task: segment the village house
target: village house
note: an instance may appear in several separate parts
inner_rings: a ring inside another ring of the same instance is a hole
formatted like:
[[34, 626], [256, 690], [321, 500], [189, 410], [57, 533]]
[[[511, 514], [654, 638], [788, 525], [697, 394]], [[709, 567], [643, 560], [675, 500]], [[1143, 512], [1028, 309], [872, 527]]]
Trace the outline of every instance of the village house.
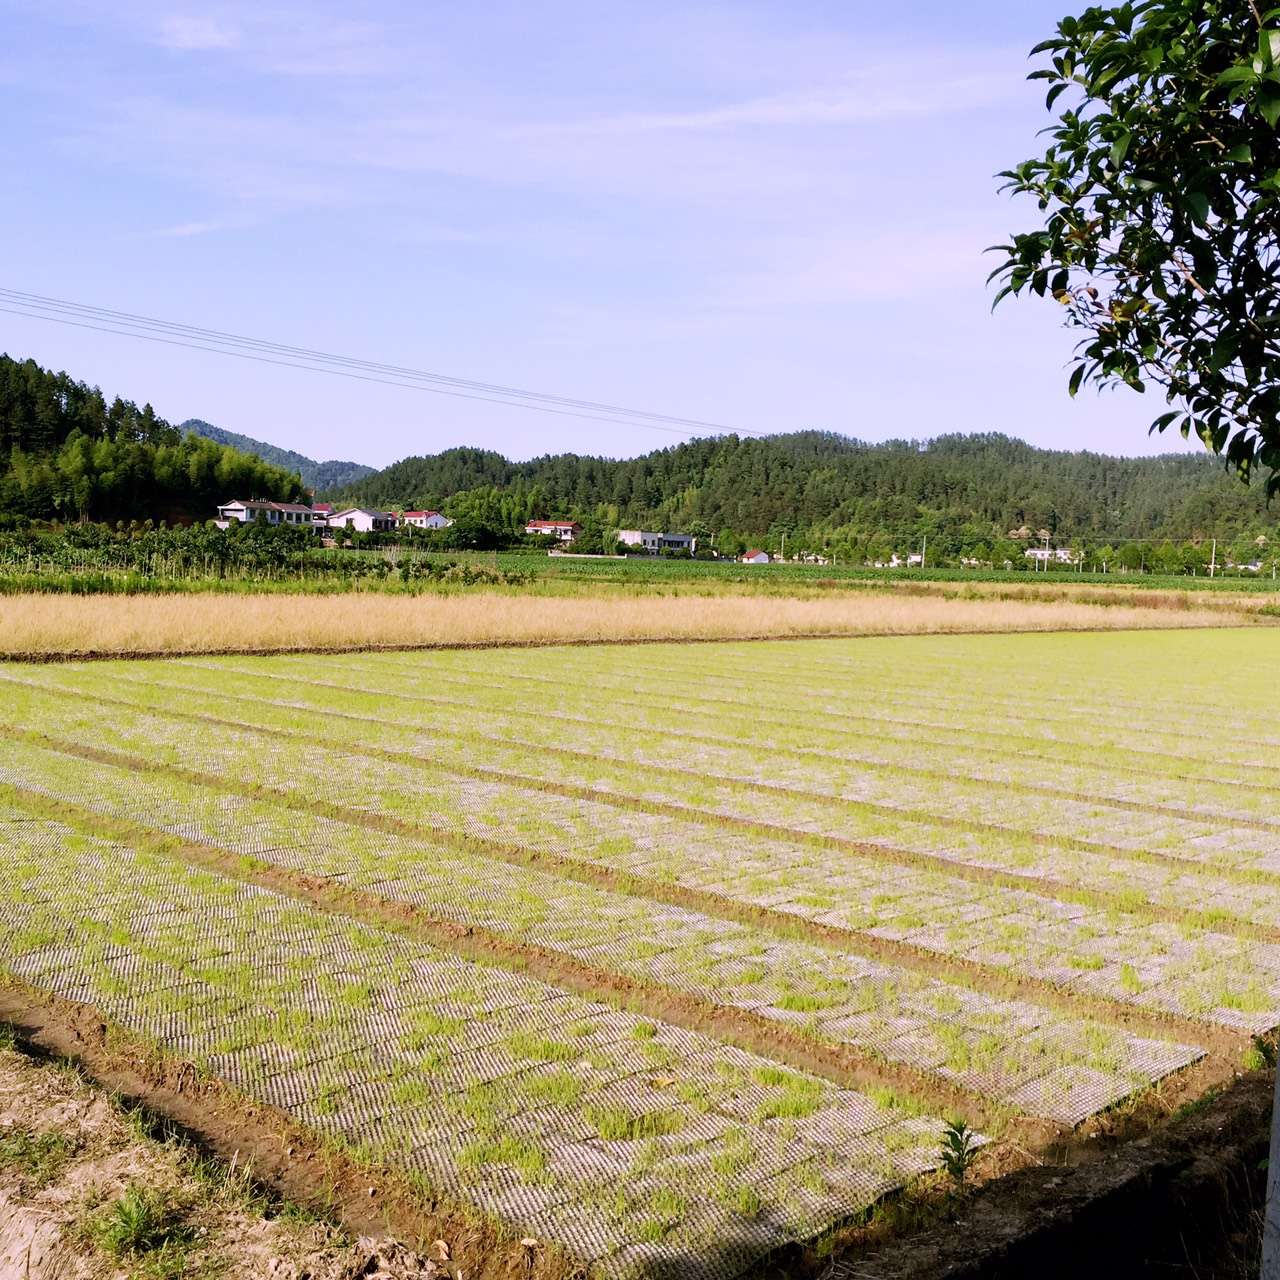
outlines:
[[640, 547], [651, 554], [657, 554], [662, 550], [683, 550], [692, 554], [696, 549], [696, 539], [688, 534], [650, 532], [639, 530], [618, 530], [617, 540], [627, 546]]
[[233, 500], [217, 507], [218, 516], [215, 522], [219, 528], [227, 529], [232, 522], [249, 523], [261, 518], [271, 525], [285, 524], [315, 527], [315, 513], [312, 508], [302, 504], [249, 499], [251, 500]]
[[451, 526], [454, 522], [437, 511], [407, 511], [400, 514], [398, 518], [400, 524], [425, 529], [439, 529]]
[[1025, 557], [1039, 563], [1044, 564], [1051, 562], [1067, 564], [1074, 563], [1075, 557], [1070, 548], [1047, 548], [1043, 546], [1025, 548], [1024, 553]]
[[759, 549], [749, 549], [741, 558], [741, 562], [747, 564], [766, 564], [770, 563], [770, 556], [766, 551]]
[[530, 520], [525, 527], [525, 533], [532, 535], [551, 535], [563, 542], [572, 542], [582, 530], [582, 526], [576, 522], [568, 521], [542, 520]]
[[356, 507], [335, 512], [328, 517], [327, 524], [330, 529], [345, 530], [357, 532], [386, 532], [394, 530], [396, 526], [396, 517], [393, 513], [372, 509], [365, 509]]

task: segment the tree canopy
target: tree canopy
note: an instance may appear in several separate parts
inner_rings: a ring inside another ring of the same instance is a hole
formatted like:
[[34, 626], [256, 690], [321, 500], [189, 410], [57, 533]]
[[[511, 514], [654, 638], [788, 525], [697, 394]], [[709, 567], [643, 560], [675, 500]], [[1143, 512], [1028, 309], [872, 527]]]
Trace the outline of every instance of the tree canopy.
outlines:
[[1280, 10], [1261, 0], [1141, 0], [1116, 6], [1094, 6], [1059, 23], [1056, 34], [1032, 50], [1049, 62], [1031, 74], [1048, 85], [1046, 107], [1059, 110], [1046, 151], [1001, 174], [1011, 191], [1037, 199], [1043, 225], [1012, 237], [993, 276], [1002, 283], [996, 301], [1013, 294], [1052, 296], [1063, 306], [1070, 325], [1086, 332], [1075, 355], [1068, 388], [1074, 395], [1085, 384], [1161, 387], [1171, 408], [1153, 420], [1152, 431], [1177, 428], [1201, 439], [1246, 478], [1258, 466], [1270, 468], [1269, 493], [1280, 487], [1280, 223]]
[[32, 360], [18, 361], [0, 354], [0, 514], [38, 519], [57, 519], [202, 521], [212, 518], [216, 504], [234, 496], [289, 500], [302, 494], [299, 476], [227, 446], [194, 436], [187, 436], [155, 414], [153, 408], [117, 398], [108, 404], [100, 391], [65, 374], [44, 370]]
[[873, 559], [918, 547], [924, 535], [937, 556], [989, 549], [1014, 529], [1049, 530], [1056, 541], [1085, 536], [1098, 546], [1110, 539], [1168, 537], [1176, 541], [1277, 532], [1260, 493], [1233, 482], [1205, 454], [1123, 459], [1091, 453], [1042, 450], [1002, 435], [940, 436], [929, 442], [899, 441], [870, 445], [831, 433], [804, 432], [764, 439], [721, 437], [691, 441], [630, 459], [614, 460], [565, 454], [512, 462], [495, 453], [463, 448], [404, 460], [343, 490], [342, 498], [378, 506], [442, 509], [456, 521], [449, 545], [488, 547], [516, 535], [530, 518], [571, 517], [606, 528], [641, 528], [692, 533], [722, 549], [745, 543], [777, 549], [785, 532], [790, 551], [839, 549], [842, 557]]

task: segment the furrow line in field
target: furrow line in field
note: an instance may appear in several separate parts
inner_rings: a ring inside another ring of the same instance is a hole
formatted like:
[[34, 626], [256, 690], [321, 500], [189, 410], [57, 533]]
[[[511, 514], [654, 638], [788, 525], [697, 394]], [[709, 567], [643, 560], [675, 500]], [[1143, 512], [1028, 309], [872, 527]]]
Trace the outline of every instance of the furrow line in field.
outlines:
[[[1027, 698], [1011, 696], [1006, 685], [974, 687], [963, 667], [955, 668], [951, 677], [931, 663], [925, 672], [913, 672], [911, 701], [963, 715], [997, 710], [1017, 717], [1025, 706]], [[1098, 697], [1096, 688], [1078, 691], [1069, 698], [1038, 687], [1034, 690], [1037, 712], [1046, 722], [1075, 724], [1118, 711], [1149, 711], [1148, 704]], [[805, 663], [806, 677], [816, 682], [826, 680], [825, 692], [839, 699], [850, 699], [849, 686], [840, 679], [843, 672], [856, 686], [867, 683], [868, 667], [829, 650], [816, 660]], [[705, 664], [693, 667], [676, 654], [664, 668], [664, 678], [673, 674], [677, 682], [710, 683], [732, 690], [741, 680]], [[773, 675], [767, 667], [752, 668], [751, 685], [753, 694], [762, 688], [782, 696], [794, 689], [793, 681]], [[1274, 736], [1274, 727], [1265, 717], [1245, 711], [1244, 723], [1260, 744], [1280, 747], [1280, 738]], [[1203, 732], [1204, 716], [1183, 714], [1182, 699], [1161, 721], [1183, 732]], [[876, 694], [894, 701], [896, 692], [893, 671], [884, 670], [884, 683], [872, 683]], [[1045, 704], [1070, 708], [1070, 715], [1042, 715]], [[1201, 706], [1205, 716], [1221, 715], [1222, 703]]]
[[[919, 729], [959, 735], [964, 743], [972, 736], [991, 738], [1003, 745], [1011, 737], [1042, 744], [1045, 737], [1015, 730], [971, 728], [959, 730], [939, 721], [871, 714], [867, 712], [833, 708], [825, 699], [810, 717], [783, 703], [762, 703], [749, 697], [727, 698], [699, 693], [699, 682], [672, 698], [670, 688], [648, 690], [636, 679], [617, 677], [617, 684], [593, 687], [593, 694], [605, 687], [613, 703], [667, 713], [675, 706], [684, 707], [699, 703], [728, 708], [755, 724], [774, 724], [803, 731], [819, 726], [828, 727], [833, 720], [872, 726], [889, 724], [915, 731]], [[1203, 765], [1220, 777], [1224, 762], [1217, 758], [1160, 750], [1129, 743], [1107, 746], [1108, 750], [1123, 751], [1126, 761], [1132, 755], [1179, 760]], [[455, 666], [448, 674], [432, 668], [431, 678], [471, 688], [491, 685], [493, 673]], [[543, 676], [505, 670], [501, 674], [503, 681], [516, 680], [529, 681], [564, 692], [564, 683]], [[1097, 749], [1096, 726], [1087, 726], [1095, 731], [1082, 737], [1049, 739], [1066, 747]], [[1228, 761], [1225, 766], [1231, 769], [1269, 771], [1263, 763]], [[422, 676], [422, 668], [398, 663], [393, 669]], [[978, 707], [975, 716], [990, 724], [990, 710]], [[1025, 716], [1010, 716], [1010, 723], [1025, 727]], [[184, 659], [174, 665], [203, 666], [196, 659]], [[876, 690], [877, 701], [894, 701], [881, 690]], [[638, 697], [611, 697], [615, 689]], [[1194, 737], [1203, 740], [1203, 725], [1196, 726]], [[379, 668], [386, 669], [383, 655], [375, 655]], [[772, 711], [796, 713], [786, 717], [767, 714]], [[397, 655], [389, 654], [384, 657], [394, 661]], [[652, 703], [639, 700], [651, 697]]]
[[[941, 1121], [908, 1114], [891, 1096], [858, 1094], [668, 1022], [649, 1021], [501, 967], [483, 966], [406, 935], [132, 845], [10, 810], [0, 814], [10, 876], [0, 887], [0, 928], [18, 973], [60, 996], [88, 1002], [246, 1092], [377, 1160], [421, 1176], [420, 1194], [433, 1201], [460, 1191], [476, 1209], [560, 1240], [605, 1277], [644, 1275], [654, 1233], [645, 1226], [659, 1210], [662, 1241], [681, 1253], [729, 1234], [754, 1255], [815, 1234], [935, 1164]], [[767, 1229], [745, 1234], [734, 1191], [751, 1184]], [[690, 1203], [684, 1193], [694, 1184], [706, 1198]]]
[[[679, 989], [587, 964], [565, 952], [519, 942], [482, 926], [465, 924], [430, 914], [414, 905], [310, 875], [205, 842], [185, 841], [138, 824], [9, 783], [0, 783], [0, 800], [92, 833], [208, 870], [238, 882], [270, 890], [328, 913], [406, 934], [463, 959], [530, 975], [548, 985], [704, 1034], [855, 1089], [879, 1088], [904, 1093], [929, 1109], [960, 1112], [975, 1123], [991, 1128], [999, 1117], [990, 1100], [974, 1090], [930, 1072], [795, 1030], [751, 1011], [720, 1004]], [[1022, 1127], [1038, 1128], [1041, 1123], [1028, 1119]]]
[[[263, 1105], [219, 1077], [194, 1073], [190, 1061], [162, 1049], [89, 1003], [59, 996], [21, 979], [7, 976], [0, 980], [0, 1019], [14, 1027], [36, 1048], [79, 1065], [94, 1082], [122, 1099], [175, 1122], [233, 1169], [251, 1169], [254, 1181], [327, 1218], [336, 1216], [353, 1235], [378, 1235], [390, 1231], [407, 1241], [455, 1240], [455, 1254], [478, 1280], [493, 1280], [529, 1266], [530, 1252], [518, 1243], [519, 1233], [452, 1197], [434, 1197], [429, 1203], [406, 1177], [385, 1165], [372, 1165], [274, 1106]], [[582, 1280], [581, 1265], [550, 1241], [546, 1257], [537, 1257], [534, 1274], [541, 1280]]]
[[[287, 809], [391, 834], [440, 840], [455, 847], [517, 866], [541, 868], [583, 883], [692, 910], [714, 917], [764, 927], [783, 938], [803, 938], [837, 950], [988, 992], [996, 992], [1155, 1038], [1175, 1038], [1227, 1056], [1237, 1055], [1249, 1039], [1241, 1031], [1161, 1009], [1148, 1008], [1094, 992], [1067, 989], [1027, 973], [860, 930], [840, 928], [689, 885], [659, 880], [565, 855], [440, 828], [296, 794], [284, 788], [245, 782], [137, 755], [60, 740], [49, 735], [0, 725], [0, 734], [15, 741], [36, 743], [63, 754], [139, 772], [178, 778], [215, 791], [257, 799], [267, 798]], [[978, 874], [971, 878], [979, 883], [999, 884], [996, 877]], [[842, 848], [840, 841], [825, 841], [821, 847]]]
[[[814, 831], [715, 808], [708, 808], [481, 765], [442, 759], [361, 742], [343, 742], [350, 755], [408, 765], [416, 769], [602, 803], [613, 808], [672, 817], [804, 843], [810, 847], [837, 849], [892, 865], [930, 870], [954, 878], [998, 885], [1105, 910], [1115, 901], [1106, 892], [1046, 876], [1034, 875], [877, 841], [858, 840], [826, 831]], [[1263, 868], [1214, 867], [1182, 856], [988, 823], [895, 806], [704, 774], [703, 778], [751, 794], [765, 793], [883, 816], [945, 830], [983, 834], [1024, 841], [1035, 846], [1162, 867], [1198, 877], [1242, 884], [1280, 884], [1280, 871]], [[34, 684], [27, 686], [79, 702], [90, 701], [172, 719], [213, 725], [260, 734], [263, 728], [248, 721], [191, 710], [157, 706], [107, 694]], [[1267, 925], [1226, 911], [1214, 912], [1215, 924], [1230, 932], [1267, 941], [1280, 941], [1280, 926]], [[1197, 923], [1204, 912], [1148, 902], [1126, 905], [1125, 910], [1175, 924]], [[507, 743], [465, 731], [439, 730], [436, 735], [466, 742]], [[544, 753], [585, 762], [598, 761], [600, 757], [563, 748], [539, 746]], [[272, 735], [310, 742], [315, 737], [304, 730], [272, 725]], [[351, 713], [338, 713], [337, 718], [352, 719]]]
[[[734, 711], [724, 719], [739, 719], [765, 751], [788, 749], [776, 738], [760, 736], [762, 725], [797, 732], [863, 738], [876, 743], [890, 741], [927, 749], [933, 746], [979, 752], [1001, 761], [1013, 759], [1106, 770], [1098, 758], [1109, 751], [1117, 756], [1116, 766], [1130, 773], [1177, 783], [1220, 782], [1241, 790], [1280, 794], [1280, 784], [1245, 779], [1241, 772], [1271, 772], [1266, 765], [1235, 763], [1137, 747], [1102, 747], [1097, 743], [978, 728], [959, 729], [937, 721], [844, 712], [819, 715], [811, 719], [768, 714], [739, 700], [706, 699]], [[656, 732], [697, 741], [736, 743], [740, 738], [684, 731], [679, 726], [688, 720], [689, 703], [700, 699], [683, 697], [677, 706], [656, 696], [650, 701], [624, 697], [609, 697], [609, 706], [630, 708], [657, 717], [670, 717], [647, 727]], [[408, 693], [307, 677], [305, 682], [339, 691], [350, 690], [380, 696], [397, 696], [426, 704], [470, 710], [489, 705], [472, 699], [440, 697], [420, 692]], [[506, 713], [590, 724], [613, 724], [632, 730], [635, 720], [614, 720], [598, 715], [599, 700], [593, 692], [577, 696], [590, 714], [579, 715], [542, 708], [531, 712], [507, 700]], [[266, 677], [299, 680], [304, 678], [224, 664], [203, 663], [193, 659], [177, 661], [167, 665], [208, 671], [233, 670]], [[432, 668], [430, 679], [477, 691], [480, 683]], [[388, 669], [385, 664], [359, 667], [334, 661], [331, 666], [367, 675]], [[393, 668], [420, 679], [427, 674], [421, 666], [404, 665]], [[1134, 763], [1134, 756], [1169, 762], [1172, 768]], [[570, 689], [558, 688], [559, 706], [572, 706]], [[907, 731], [886, 739], [884, 725]], [[1200, 765], [1202, 773], [1177, 773], [1178, 768]], [[1063, 748], [1059, 754], [1043, 749], [1047, 744]], [[830, 728], [831, 719], [843, 722], [838, 730]], [[990, 746], [974, 739], [991, 739]]]
[[[916, 681], [928, 680], [930, 696], [942, 703], [979, 702], [985, 707], [994, 699], [1010, 706], [1017, 705], [1005, 682], [994, 684], [986, 680], [985, 673], [978, 672], [976, 681], [972, 664], [933, 661], [915, 669]], [[1133, 682], [1129, 673], [1118, 679], [1108, 679], [1106, 674], [1090, 666], [1087, 686], [1074, 686], [1070, 695], [1054, 692], [1053, 687], [1036, 689], [1037, 702], [1064, 706], [1085, 714], [1116, 709], [1145, 713], [1150, 710], [1150, 703], [1132, 698]], [[1186, 720], [1191, 730], [1203, 723], [1201, 716], [1218, 716], [1224, 709], [1221, 690], [1214, 690], [1217, 698], [1205, 699], [1188, 696], [1185, 686], [1180, 689], [1174, 716], [1176, 720]], [[845, 673], [857, 680], [868, 674], [868, 665], [861, 659], [853, 660], [829, 646], [823, 654], [823, 669], [834, 674]], [[1230, 711], [1256, 730], [1268, 734], [1274, 732], [1274, 724], [1263, 711], [1232, 706]], [[679, 670], [688, 670], [688, 665], [677, 653], [672, 664]], [[890, 668], [881, 666], [880, 670], [888, 680], [894, 674]], [[953, 692], [938, 693], [942, 688]]]
[[15, 785], [170, 837], [214, 847], [399, 903], [462, 926], [470, 925], [646, 983], [667, 986], [795, 1028], [814, 1039], [943, 1076], [1004, 1106], [1059, 1123], [1075, 1123], [1194, 1060], [1195, 1052], [1176, 1044], [1162, 1045], [1052, 1013], [1039, 1004], [993, 999], [986, 994], [749, 926], [581, 883], [569, 877], [449, 847], [444, 841], [369, 832], [330, 820], [302, 824], [292, 812], [152, 773], [143, 774], [29, 746], [20, 756], [0, 751], [0, 776]]
[[[906, 778], [929, 778], [948, 783], [962, 782], [981, 787], [997, 785], [1005, 791], [1126, 811], [1172, 817], [1189, 821], [1214, 822], [1280, 833], [1280, 822], [1248, 817], [1216, 808], [1198, 808], [1191, 805], [1170, 805], [1075, 789], [1068, 785], [1033, 783], [1003, 776], [994, 778], [926, 765], [775, 744], [762, 746], [762, 754], [830, 762], [841, 761], [862, 770]], [[617, 725], [633, 739], [644, 735], [702, 743], [736, 751], [747, 749], [737, 740], [665, 727], [655, 728], [599, 717], [595, 721], [541, 710], [503, 710], [490, 714], [540, 721], [557, 718], [592, 729], [602, 725]], [[399, 700], [417, 700], [420, 696], [358, 685], [345, 685], [230, 666], [221, 668], [251, 677]], [[659, 768], [665, 760], [618, 756], [596, 748], [588, 751], [552, 744], [541, 744], [540, 751], [582, 761], [608, 760], [621, 765], [649, 763]], [[507, 745], [510, 741], [498, 735], [434, 724], [432, 730], [441, 735]], [[761, 783], [735, 774], [713, 774], [701, 771], [703, 777], [731, 784], [780, 789], [780, 783]], [[128, 680], [140, 687], [169, 688], [190, 693], [190, 686], [145, 678]], [[318, 714], [380, 723], [377, 718], [320, 706], [315, 708]], [[219, 689], [217, 697], [271, 704], [273, 700], [250, 694], [233, 694]], [[1274, 795], [1280, 803], [1280, 787], [1255, 784], [1254, 789]], [[844, 801], [839, 792], [802, 792]], [[891, 807], [893, 811], [908, 814], [914, 819], [927, 812]], [[939, 816], [935, 820], [941, 823], [970, 820]], [[871, 804], [875, 802], [857, 799], [850, 803]], [[1214, 785], [1213, 780], [1198, 779], [1204, 785]]]

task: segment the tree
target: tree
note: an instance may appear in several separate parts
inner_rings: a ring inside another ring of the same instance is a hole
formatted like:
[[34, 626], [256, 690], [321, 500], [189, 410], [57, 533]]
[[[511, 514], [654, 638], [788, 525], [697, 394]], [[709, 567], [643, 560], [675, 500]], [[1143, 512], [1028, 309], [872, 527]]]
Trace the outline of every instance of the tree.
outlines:
[[1246, 478], [1258, 464], [1271, 469], [1267, 493], [1280, 489], [1280, 171], [1280, 10], [1261, 0], [1139, 0], [1116, 6], [1094, 6], [1059, 23], [1056, 35], [1035, 47], [1051, 64], [1031, 74], [1048, 82], [1047, 108], [1066, 101], [1044, 154], [1003, 173], [1008, 189], [1037, 198], [1044, 224], [997, 248], [1005, 257], [991, 277], [1003, 282], [995, 301], [1018, 294], [1051, 295], [1064, 307], [1068, 323], [1086, 334], [1076, 351], [1068, 387], [1073, 396], [1084, 384], [1162, 387], [1171, 409], [1154, 419], [1153, 432], [1177, 423], [1184, 436], [1195, 434]]

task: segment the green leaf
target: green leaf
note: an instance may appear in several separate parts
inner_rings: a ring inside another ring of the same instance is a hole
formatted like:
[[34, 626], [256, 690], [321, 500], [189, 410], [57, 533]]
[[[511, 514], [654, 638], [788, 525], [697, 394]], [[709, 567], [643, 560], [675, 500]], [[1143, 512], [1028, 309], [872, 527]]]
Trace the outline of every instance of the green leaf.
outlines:
[[1241, 163], [1252, 163], [1253, 153], [1251, 146], [1245, 142], [1233, 147], [1224, 154], [1223, 159], [1228, 162]]
[[1280, 88], [1268, 84], [1263, 86], [1258, 102], [1258, 108], [1269, 126], [1274, 129], [1280, 119]]
[[1215, 81], [1220, 86], [1242, 82], [1251, 82], [1258, 79], [1258, 74], [1251, 65], [1241, 64], [1222, 72]]
[[1183, 203], [1194, 220], [1201, 225], [1207, 224], [1209, 211], [1209, 202], [1207, 197], [1203, 192], [1192, 191], [1186, 193], [1182, 198]]
[[1078, 365], [1073, 371], [1069, 380], [1068, 389], [1069, 394], [1072, 398], [1076, 397], [1082, 383], [1085, 371], [1085, 365]]
[[1110, 158], [1113, 167], [1118, 168], [1122, 165], [1132, 142], [1132, 135], [1129, 131], [1125, 131], [1115, 139], [1111, 147]]

